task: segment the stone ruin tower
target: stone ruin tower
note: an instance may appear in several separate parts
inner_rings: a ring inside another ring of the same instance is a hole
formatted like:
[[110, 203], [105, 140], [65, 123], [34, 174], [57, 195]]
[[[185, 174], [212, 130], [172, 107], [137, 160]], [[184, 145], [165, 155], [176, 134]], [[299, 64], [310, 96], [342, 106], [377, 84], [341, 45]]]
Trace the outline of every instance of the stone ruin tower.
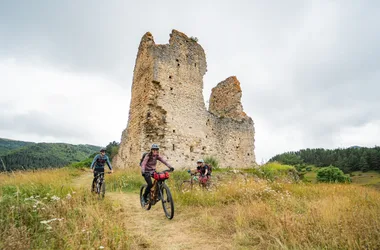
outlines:
[[149, 150], [152, 143], [160, 144], [161, 152], [175, 168], [195, 166], [195, 161], [206, 156], [213, 156], [218, 159], [220, 167], [251, 167], [255, 165], [254, 144], [254, 122], [243, 111], [241, 100], [242, 93], [239, 82], [236, 77], [230, 77], [223, 81], [213, 88], [209, 103], [209, 110], [206, 109], [203, 94], [203, 77], [207, 70], [205, 53], [202, 47], [193, 39], [178, 31], [173, 30], [170, 36], [169, 44], [161, 45], [156, 45], [152, 35], [148, 32], [142, 37], [137, 56], [134, 72], [128, 124], [122, 135], [119, 152], [116, 158], [115, 166], [120, 168], [137, 167], [142, 153]]

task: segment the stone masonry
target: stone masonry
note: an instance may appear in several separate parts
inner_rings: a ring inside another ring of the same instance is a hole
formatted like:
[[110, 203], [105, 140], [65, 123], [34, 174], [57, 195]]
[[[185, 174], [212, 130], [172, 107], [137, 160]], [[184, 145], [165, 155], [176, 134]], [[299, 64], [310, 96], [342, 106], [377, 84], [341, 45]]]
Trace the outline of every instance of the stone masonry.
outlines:
[[203, 94], [203, 77], [207, 70], [205, 53], [202, 47], [193, 39], [178, 31], [173, 30], [170, 36], [169, 44], [161, 45], [156, 45], [152, 36], [149, 32], [142, 37], [137, 56], [134, 72], [128, 124], [122, 135], [119, 152], [113, 165], [120, 168], [137, 167], [142, 153], [149, 150], [152, 143], [160, 144], [161, 152], [175, 168], [195, 166], [195, 161], [206, 156], [213, 156], [217, 158], [221, 167], [251, 167], [255, 165], [254, 144], [254, 122], [243, 111], [241, 100], [242, 93], [239, 82], [236, 77], [230, 77], [223, 81], [213, 88], [210, 100], [209, 110], [206, 109]]

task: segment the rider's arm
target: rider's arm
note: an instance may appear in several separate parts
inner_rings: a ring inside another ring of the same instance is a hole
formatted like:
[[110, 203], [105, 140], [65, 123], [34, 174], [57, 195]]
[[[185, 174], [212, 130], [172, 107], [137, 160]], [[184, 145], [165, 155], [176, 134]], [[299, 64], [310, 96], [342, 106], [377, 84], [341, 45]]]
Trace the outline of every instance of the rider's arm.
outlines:
[[98, 157], [98, 155], [96, 155], [93, 160], [91, 164], [90, 169], [92, 169]]
[[161, 162], [167, 166], [167, 167], [171, 169], [172, 168], [174, 168], [172, 166], [159, 155], [158, 154], [157, 160], [161, 161]]
[[110, 164], [109, 158], [110, 157], [106, 156], [106, 162], [110, 170], [114, 170], [112, 168], [111, 162]]
[[206, 164], [204, 167], [205, 173], [204, 171], [204, 175], [207, 175], [208, 171], [208, 166]]

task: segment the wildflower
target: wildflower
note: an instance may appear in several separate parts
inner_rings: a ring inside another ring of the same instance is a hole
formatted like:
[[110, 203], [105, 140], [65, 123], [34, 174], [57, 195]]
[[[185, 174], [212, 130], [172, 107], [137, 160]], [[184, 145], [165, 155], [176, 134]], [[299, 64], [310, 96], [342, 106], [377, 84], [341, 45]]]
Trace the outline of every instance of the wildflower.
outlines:
[[54, 196], [51, 197], [51, 199], [56, 201], [60, 200], [60, 198], [54, 195]]
[[104, 246], [100, 246], [99, 249], [104, 249]]
[[71, 199], [73, 197], [69, 194], [67, 194], [66, 199]]

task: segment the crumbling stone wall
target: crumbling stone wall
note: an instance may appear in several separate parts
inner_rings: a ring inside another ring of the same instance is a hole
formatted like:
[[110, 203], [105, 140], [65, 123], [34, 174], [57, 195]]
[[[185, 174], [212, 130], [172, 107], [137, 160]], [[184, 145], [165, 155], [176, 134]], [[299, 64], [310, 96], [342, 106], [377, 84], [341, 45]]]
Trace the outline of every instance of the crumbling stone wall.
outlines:
[[123, 132], [119, 151], [115, 165], [121, 168], [138, 166], [142, 152], [149, 150], [151, 144], [156, 143], [160, 144], [162, 154], [176, 167], [185, 167], [193, 165], [197, 159], [207, 156], [214, 156], [219, 160], [221, 167], [235, 166], [242, 167], [247, 167], [255, 164], [254, 146], [254, 125], [252, 119], [245, 114], [240, 100], [242, 94], [239, 81], [235, 77], [231, 77], [220, 83], [211, 92], [209, 112], [206, 108], [203, 97], [203, 77], [207, 70], [205, 53], [202, 47], [195, 41], [179, 31], [173, 30], [170, 36], [169, 44], [163, 45], [156, 45], [151, 34], [147, 32], [141, 40], [135, 66], [132, 87], [132, 95], [127, 128]]

